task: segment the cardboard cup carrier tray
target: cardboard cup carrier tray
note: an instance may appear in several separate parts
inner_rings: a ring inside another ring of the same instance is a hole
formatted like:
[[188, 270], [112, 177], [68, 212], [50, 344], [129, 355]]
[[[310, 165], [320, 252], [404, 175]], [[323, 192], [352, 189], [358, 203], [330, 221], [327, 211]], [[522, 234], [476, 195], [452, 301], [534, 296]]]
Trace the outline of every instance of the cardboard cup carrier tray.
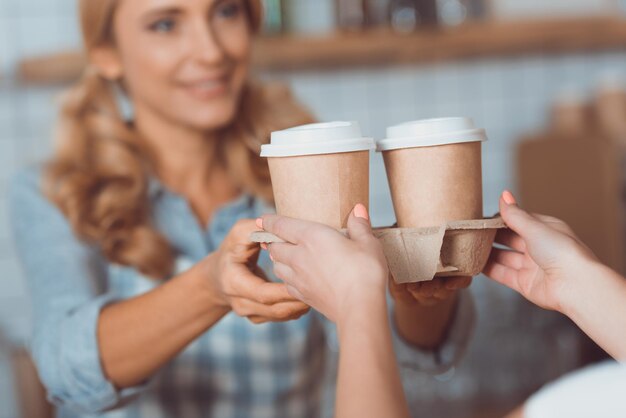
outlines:
[[[392, 275], [397, 283], [411, 283], [431, 280], [436, 277], [467, 276], [475, 276], [481, 272], [487, 263], [497, 231], [506, 227], [503, 221], [500, 217], [486, 219], [449, 222], [445, 225], [425, 228], [382, 228], [374, 229], [374, 234], [380, 239]], [[267, 232], [260, 231], [252, 233], [250, 241], [260, 243], [274, 243], [285, 241]], [[346, 230], [341, 230], [343, 234], [347, 234]]]

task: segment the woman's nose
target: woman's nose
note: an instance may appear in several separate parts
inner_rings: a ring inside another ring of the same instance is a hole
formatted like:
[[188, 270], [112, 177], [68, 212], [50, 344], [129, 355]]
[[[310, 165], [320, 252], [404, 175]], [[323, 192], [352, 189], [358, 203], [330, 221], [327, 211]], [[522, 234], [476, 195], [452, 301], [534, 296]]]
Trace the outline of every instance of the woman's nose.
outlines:
[[193, 33], [192, 52], [195, 59], [203, 63], [210, 64], [217, 64], [223, 62], [226, 57], [224, 48], [219, 38], [214, 29], [209, 26], [206, 22], [202, 22], [202, 24], [198, 23]]

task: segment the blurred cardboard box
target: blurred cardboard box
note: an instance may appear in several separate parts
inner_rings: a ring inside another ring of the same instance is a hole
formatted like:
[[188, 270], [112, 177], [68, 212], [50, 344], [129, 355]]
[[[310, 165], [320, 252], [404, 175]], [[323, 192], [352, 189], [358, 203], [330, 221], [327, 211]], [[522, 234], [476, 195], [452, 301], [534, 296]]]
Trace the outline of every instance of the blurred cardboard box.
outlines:
[[626, 186], [626, 94], [619, 89], [607, 90], [600, 90], [595, 99], [589, 103], [579, 100], [562, 101], [554, 106], [550, 125], [545, 133], [525, 138], [519, 144], [517, 150], [517, 164], [520, 200], [524, 207], [531, 211], [550, 215], [565, 220], [603, 262], [622, 274], [626, 273], [624, 216], [626, 211], [624, 193]]
[[519, 145], [517, 159], [519, 186], [519, 197], [524, 208], [532, 212], [551, 215], [564, 220], [594, 252], [600, 260], [619, 272], [624, 274], [624, 236], [622, 195], [623, 185], [622, 154], [619, 148], [600, 138], [595, 137], [555, 137], [547, 135], [527, 138]]

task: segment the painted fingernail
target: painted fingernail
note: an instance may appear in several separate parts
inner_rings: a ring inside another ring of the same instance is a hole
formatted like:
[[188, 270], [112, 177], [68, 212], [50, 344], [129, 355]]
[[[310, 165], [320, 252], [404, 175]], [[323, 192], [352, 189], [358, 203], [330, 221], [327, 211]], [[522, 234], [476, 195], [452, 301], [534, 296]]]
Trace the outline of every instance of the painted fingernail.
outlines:
[[354, 211], [354, 215], [359, 218], [366, 219], [364, 220], [369, 220], [369, 217], [367, 209], [364, 205], [359, 203], [355, 206]]
[[507, 205], [514, 205], [517, 203], [515, 198], [511, 192], [509, 190], [505, 190], [502, 194], [502, 198]]
[[262, 218], [257, 218], [256, 221], [256, 226], [261, 229], [263, 229], [263, 222]]

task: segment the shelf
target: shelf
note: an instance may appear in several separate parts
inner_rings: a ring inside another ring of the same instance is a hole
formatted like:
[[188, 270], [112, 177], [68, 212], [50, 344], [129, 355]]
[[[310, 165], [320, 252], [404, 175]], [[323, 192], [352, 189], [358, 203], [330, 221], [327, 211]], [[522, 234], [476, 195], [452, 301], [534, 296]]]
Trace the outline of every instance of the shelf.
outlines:
[[81, 52], [73, 51], [65, 51], [49, 55], [24, 59], [18, 65], [17, 76], [20, 81], [25, 84], [59, 84], [71, 82], [78, 78], [86, 65], [86, 60], [84, 56]]
[[418, 64], [490, 57], [517, 56], [527, 54], [544, 54], [619, 49], [626, 49], [626, 20], [605, 18], [572, 20], [495, 23], [475, 23], [452, 29], [426, 31], [405, 36], [387, 32], [377, 32], [337, 35], [324, 38], [268, 38], [261, 41], [255, 57], [256, 65], [267, 70], [289, 70], [316, 69], [367, 66], [384, 66], [404, 64]]
[[[263, 37], [256, 40], [253, 55], [253, 65], [257, 71], [301, 71], [364, 67], [384, 67], [407, 64], [419, 64], [493, 57], [506, 57], [523, 55], [584, 52], [626, 49], [626, 19], [608, 18], [594, 18], [486, 23], [473, 23], [450, 29], [436, 29], [403, 35], [387, 31], [373, 31], [345, 34], [333, 34], [316, 37], [291, 36]], [[43, 84], [68, 82], [78, 77], [84, 66], [84, 57], [79, 52], [67, 52], [25, 60], [19, 64], [18, 77], [25, 83]]]

